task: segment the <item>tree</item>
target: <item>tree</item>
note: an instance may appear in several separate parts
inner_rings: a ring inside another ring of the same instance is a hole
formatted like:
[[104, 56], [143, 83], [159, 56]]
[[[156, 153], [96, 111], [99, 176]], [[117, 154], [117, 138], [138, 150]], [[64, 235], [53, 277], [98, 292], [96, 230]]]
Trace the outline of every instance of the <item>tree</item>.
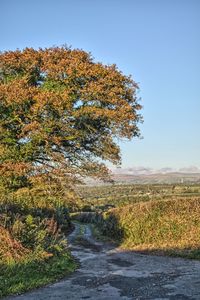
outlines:
[[81, 50], [75, 50], [65, 47], [54, 47], [52, 48], [35, 50], [31, 48], [27, 48], [22, 51], [7, 51], [0, 54], [0, 173], [4, 186], [12, 190], [31, 186], [43, 179], [47, 183], [53, 181], [59, 183], [63, 177], [66, 182], [72, 182], [84, 176], [93, 176], [104, 178], [108, 175], [108, 171], [103, 162], [107, 160], [115, 164], [120, 163], [120, 149], [116, 143], [117, 139], [139, 136], [139, 130], [137, 125], [141, 118], [137, 112], [141, 109], [136, 94], [138, 87], [134, 81], [120, 72], [115, 65], [104, 65], [93, 61], [91, 55]]

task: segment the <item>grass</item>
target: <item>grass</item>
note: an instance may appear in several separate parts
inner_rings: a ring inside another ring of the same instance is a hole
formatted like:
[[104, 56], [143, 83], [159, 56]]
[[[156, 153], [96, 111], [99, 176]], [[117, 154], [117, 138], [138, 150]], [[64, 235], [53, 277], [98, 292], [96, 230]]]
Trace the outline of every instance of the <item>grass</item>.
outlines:
[[115, 237], [118, 232], [121, 239], [122, 247], [139, 251], [161, 253], [199, 259], [200, 257], [200, 198], [195, 199], [180, 199], [172, 200], [152, 201], [144, 203], [139, 203], [121, 208], [114, 209], [105, 214], [105, 219], [107, 223], [112, 222], [108, 225], [107, 232], [112, 234], [111, 226]]
[[46, 285], [46, 284], [51, 283], [61, 278], [74, 271], [76, 267], [76, 264], [70, 254], [67, 252], [59, 256], [54, 256], [44, 260], [28, 258], [21, 261], [17, 263], [14, 262], [6, 264], [4, 263], [0, 263], [0, 297], [6, 296], [12, 294], [20, 294], [29, 290]]

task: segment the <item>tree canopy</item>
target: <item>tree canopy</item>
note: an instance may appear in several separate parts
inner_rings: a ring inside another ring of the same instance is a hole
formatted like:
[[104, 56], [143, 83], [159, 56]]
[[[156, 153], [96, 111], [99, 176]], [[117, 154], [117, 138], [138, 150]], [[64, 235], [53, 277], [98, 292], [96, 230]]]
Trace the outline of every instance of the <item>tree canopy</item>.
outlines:
[[43, 179], [47, 181], [51, 180], [58, 180], [62, 177], [69, 181], [73, 181], [83, 176], [105, 177], [107, 170], [103, 162], [107, 160], [115, 164], [120, 163], [120, 149], [116, 142], [119, 139], [126, 138], [130, 139], [139, 135], [138, 122], [142, 119], [138, 112], [141, 108], [137, 98], [138, 85], [129, 77], [122, 74], [115, 65], [105, 65], [95, 62], [89, 53], [82, 50], [65, 47], [51, 47], [53, 48], [35, 50], [29, 47], [23, 50], [0, 52], [0, 174], [4, 185], [13, 190], [33, 185]]

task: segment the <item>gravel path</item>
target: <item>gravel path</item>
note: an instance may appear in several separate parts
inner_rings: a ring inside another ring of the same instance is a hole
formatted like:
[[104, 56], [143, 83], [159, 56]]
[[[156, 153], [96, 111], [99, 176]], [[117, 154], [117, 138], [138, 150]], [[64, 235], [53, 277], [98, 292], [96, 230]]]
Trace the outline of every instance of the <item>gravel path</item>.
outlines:
[[122, 252], [113, 246], [95, 242], [92, 237], [91, 230], [89, 225], [84, 225], [76, 224], [75, 229], [69, 237], [70, 248], [75, 258], [79, 260], [81, 266], [71, 276], [56, 283], [25, 294], [20, 296], [6, 298], [10, 300], [71, 300], [88, 299], [99, 300], [138, 299], [148, 300], [152, 299], [161, 300], [188, 300], [196, 299], [200, 300], [200, 261], [190, 260], [160, 256], [144, 255], [132, 252]]

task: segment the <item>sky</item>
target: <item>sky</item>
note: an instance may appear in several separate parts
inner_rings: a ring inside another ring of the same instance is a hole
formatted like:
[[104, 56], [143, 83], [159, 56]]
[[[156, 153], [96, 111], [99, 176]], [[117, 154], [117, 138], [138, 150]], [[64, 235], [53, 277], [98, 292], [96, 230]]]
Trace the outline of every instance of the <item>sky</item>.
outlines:
[[167, 167], [178, 169], [192, 166], [200, 167], [200, 19], [200, 0], [194, 0], [44, 0], [0, 0], [0, 51], [20, 49], [27, 47], [39, 48], [38, 47], [60, 46], [64, 44], [91, 52], [95, 60], [107, 64], [115, 63], [124, 74], [129, 75], [139, 84], [140, 88], [138, 95], [141, 99], [142, 109], [141, 113], [144, 119], [144, 123], [139, 125], [143, 139], [120, 142], [122, 154], [122, 167], [143, 166], [156, 169]]

